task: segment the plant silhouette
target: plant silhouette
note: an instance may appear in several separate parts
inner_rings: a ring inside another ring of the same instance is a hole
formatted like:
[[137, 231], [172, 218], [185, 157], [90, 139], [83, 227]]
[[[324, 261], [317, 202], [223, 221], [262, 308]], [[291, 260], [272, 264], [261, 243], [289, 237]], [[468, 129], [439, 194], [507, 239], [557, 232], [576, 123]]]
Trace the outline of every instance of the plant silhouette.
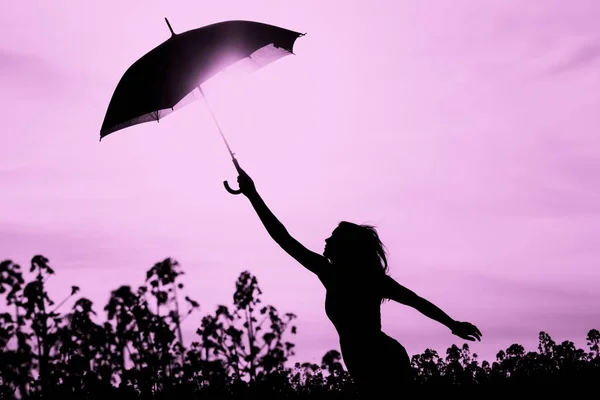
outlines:
[[[169, 257], [149, 268], [144, 285], [134, 289], [126, 284], [111, 292], [102, 317], [90, 300], [82, 296], [80, 288], [73, 286], [60, 302], [55, 303], [46, 289], [46, 282], [56, 274], [47, 258], [37, 255], [32, 258], [28, 273], [11, 260], [0, 261], [0, 292], [6, 305], [0, 315], [0, 398], [106, 398], [110, 396], [123, 396], [127, 398], [156, 399], [180, 396], [187, 398], [357, 398], [358, 394], [352, 375], [345, 368], [341, 353], [336, 349], [327, 350], [319, 364], [298, 362], [289, 366], [294, 347], [288, 338], [297, 333], [294, 314], [279, 312], [274, 306], [263, 304], [257, 278], [247, 271], [241, 273], [235, 283], [231, 305], [218, 305], [213, 313], [201, 315], [199, 303], [183, 293], [182, 267]], [[438, 393], [441, 385], [445, 393], [514, 394], [515, 388], [532, 387], [538, 395], [552, 392], [557, 385], [568, 387], [569, 395], [594, 388], [600, 376], [600, 331], [591, 328], [586, 337], [588, 350], [579, 348], [571, 341], [555, 342], [547, 332], [540, 332], [537, 351], [527, 351], [519, 343], [500, 350], [493, 361], [480, 361], [477, 354], [471, 354], [468, 344], [448, 348], [444, 357], [431, 348], [412, 356], [410, 363], [412, 381], [424, 395]], [[183, 326], [197, 327], [196, 335], [185, 341]], [[180, 304], [177, 296], [183, 296], [184, 302]]]

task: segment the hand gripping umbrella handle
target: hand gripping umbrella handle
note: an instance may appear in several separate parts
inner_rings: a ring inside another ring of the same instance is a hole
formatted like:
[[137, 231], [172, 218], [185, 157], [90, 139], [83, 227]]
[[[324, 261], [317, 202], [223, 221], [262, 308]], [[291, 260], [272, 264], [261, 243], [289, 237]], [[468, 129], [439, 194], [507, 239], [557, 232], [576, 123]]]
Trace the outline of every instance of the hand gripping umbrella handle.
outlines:
[[[231, 188], [227, 181], [224, 181], [223, 183], [225, 187], [225, 188], [229, 193], [234, 195], [238, 195], [242, 193], [242, 190], [240, 189], [235, 190]], [[235, 157], [232, 157], [232, 160], [237, 171], [240, 172], [240, 167]]]

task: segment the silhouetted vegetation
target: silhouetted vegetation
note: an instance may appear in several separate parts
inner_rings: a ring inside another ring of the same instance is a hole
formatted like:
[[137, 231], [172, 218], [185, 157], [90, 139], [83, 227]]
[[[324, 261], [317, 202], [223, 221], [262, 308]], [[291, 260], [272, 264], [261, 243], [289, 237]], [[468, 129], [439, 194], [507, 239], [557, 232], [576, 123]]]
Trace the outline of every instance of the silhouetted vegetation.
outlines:
[[[262, 304], [261, 292], [256, 278], [246, 271], [237, 280], [231, 306], [219, 305], [214, 312], [202, 316], [194, 338], [183, 338], [182, 323], [194, 313], [200, 313], [198, 301], [184, 295], [181, 266], [170, 257], [154, 265], [147, 271], [145, 284], [135, 289], [124, 285], [112, 292], [104, 308], [105, 318], [97, 314], [97, 309], [89, 299], [78, 297], [80, 289], [76, 286], [57, 304], [46, 290], [46, 282], [55, 273], [44, 256], [32, 257], [28, 280], [20, 266], [7, 259], [0, 263], [0, 295], [4, 296], [6, 305], [0, 315], [0, 398], [49, 398], [105, 398], [111, 395], [123, 395], [127, 398], [231, 398], [286, 397], [351, 398], [355, 397], [352, 381], [343, 367], [339, 351], [330, 350], [323, 356], [321, 364], [303, 363], [287, 366], [295, 345], [287, 339], [296, 333], [295, 314], [279, 312], [274, 306]], [[493, 391], [504, 390], [512, 391], [527, 385], [568, 385], [571, 389], [597, 385], [600, 374], [600, 332], [593, 328], [587, 335], [588, 351], [578, 348], [570, 341], [555, 343], [547, 332], [540, 332], [538, 351], [526, 351], [519, 343], [499, 351], [494, 362], [480, 361], [467, 344], [450, 347], [443, 356], [430, 349], [412, 357], [414, 380], [422, 392], [443, 385], [446, 393], [455, 388]], [[70, 310], [60, 311], [69, 300], [73, 304]]]

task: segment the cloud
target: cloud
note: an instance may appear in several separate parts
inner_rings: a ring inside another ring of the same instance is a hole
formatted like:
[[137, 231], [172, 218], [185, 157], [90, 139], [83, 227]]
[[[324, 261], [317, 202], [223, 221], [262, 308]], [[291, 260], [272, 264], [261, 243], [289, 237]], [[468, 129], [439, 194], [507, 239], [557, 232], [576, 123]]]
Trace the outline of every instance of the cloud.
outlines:
[[522, 273], [527, 273], [527, 275], [513, 276], [508, 275], [515, 275], [515, 269], [506, 270], [506, 275], [502, 275], [502, 270], [497, 266], [494, 268], [497, 272], [493, 274], [468, 270], [461, 270], [459, 266], [452, 268], [429, 267], [427, 268], [437, 275], [444, 274], [444, 281], [457, 281], [456, 284], [463, 282], [471, 286], [479, 287], [480, 290], [490, 295], [501, 294], [506, 297], [510, 292], [520, 297], [535, 298], [564, 301], [585, 303], [595, 300], [600, 300], [600, 295], [579, 288], [564, 286], [565, 281], [555, 282], [545, 280], [541, 277], [535, 276], [539, 274], [525, 268], [521, 268]]
[[600, 57], [600, 44], [595, 43], [591, 43], [581, 47], [570, 55], [567, 59], [557, 64], [550, 69], [551, 73], [554, 74], [567, 73], [582, 68], [586, 67], [596, 62]]
[[123, 245], [123, 238], [113, 236], [100, 232], [94, 232], [90, 227], [86, 228], [74, 229], [68, 232], [63, 228], [45, 228], [28, 225], [18, 226], [0, 221], [0, 259], [10, 259], [23, 266], [27, 266], [31, 258], [37, 254], [41, 254], [49, 258], [53, 265], [54, 261], [59, 267], [78, 268], [88, 268], [95, 264], [102, 263], [104, 268], [122, 268], [124, 262], [133, 258], [130, 249]]
[[3, 85], [8, 84], [14, 87], [45, 85], [53, 85], [63, 78], [62, 74], [49, 62], [35, 55], [31, 54], [23, 53], [7, 49], [0, 49], [0, 79], [3, 83]]
[[54, 102], [76, 97], [79, 101], [88, 100], [97, 96], [96, 91], [106, 85], [105, 81], [88, 73], [72, 68], [66, 68], [48, 59], [43, 58], [37, 55], [4, 48], [0, 48], [0, 85], [2, 85], [2, 94], [0, 100], [5, 103], [16, 103], [25, 100], [15, 96], [24, 95], [30, 103], [40, 98], [46, 106], [49, 95]]

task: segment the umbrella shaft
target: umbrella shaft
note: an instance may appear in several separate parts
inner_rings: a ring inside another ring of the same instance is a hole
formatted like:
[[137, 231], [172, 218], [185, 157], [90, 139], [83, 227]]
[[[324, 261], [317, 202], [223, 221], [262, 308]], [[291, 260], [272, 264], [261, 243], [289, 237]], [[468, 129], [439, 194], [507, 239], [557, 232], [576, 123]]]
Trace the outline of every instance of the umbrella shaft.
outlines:
[[217, 120], [204, 93], [204, 92], [200, 86], [198, 87], [203, 98], [206, 104], [210, 114], [213, 119], [222, 138], [227, 148], [227, 149], [233, 160], [235, 160], [235, 158], [234, 154], [231, 149]]

